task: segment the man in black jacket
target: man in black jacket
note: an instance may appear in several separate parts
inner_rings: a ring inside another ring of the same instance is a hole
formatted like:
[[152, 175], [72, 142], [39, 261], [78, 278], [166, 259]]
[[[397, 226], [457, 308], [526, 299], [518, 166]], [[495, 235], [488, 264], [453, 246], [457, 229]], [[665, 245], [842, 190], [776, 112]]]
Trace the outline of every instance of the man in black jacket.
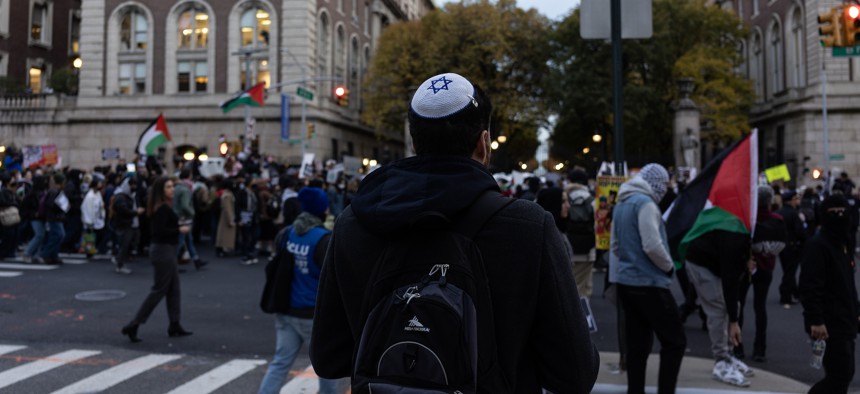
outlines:
[[855, 267], [854, 254], [849, 247], [851, 243], [849, 230], [850, 226], [847, 200], [842, 195], [831, 195], [825, 199], [821, 206], [821, 230], [806, 243], [799, 284], [799, 289], [804, 310], [804, 329], [812, 338], [825, 340], [827, 345], [823, 360], [825, 377], [811, 388], [809, 393], [824, 393], [831, 394], [846, 393], [854, 375], [855, 363], [855, 341], [858, 331], [858, 319], [860, 319], [860, 305], [854, 280]]
[[787, 310], [795, 303], [794, 299], [798, 297], [797, 290], [797, 270], [803, 251], [803, 247], [807, 234], [806, 225], [800, 213], [801, 195], [793, 191], [788, 191], [783, 194], [783, 207], [778, 211], [779, 215], [783, 217], [786, 229], [787, 237], [785, 249], [780, 254], [780, 261], [783, 271], [783, 275], [781, 283], [779, 287], [780, 298], [780, 302]]
[[131, 274], [131, 269], [126, 266], [130, 254], [135, 242], [140, 236], [140, 218], [146, 209], [138, 205], [138, 201], [136, 197], [138, 185], [138, 179], [134, 175], [125, 179], [115, 192], [110, 205], [111, 224], [117, 233], [117, 239], [119, 239], [119, 246], [114, 258], [115, 268], [116, 272], [125, 275]]
[[[417, 156], [395, 161], [376, 170], [365, 178], [350, 206], [339, 216], [323, 267], [315, 312], [313, 338], [320, 338], [311, 345], [311, 360], [318, 375], [328, 378], [349, 377], [353, 371], [352, 364], [367, 316], [362, 311], [372, 271], [387, 243], [396, 236], [415, 231], [432, 231], [440, 222], [420, 220], [429, 217], [457, 220], [486, 191], [500, 191], [488, 168], [491, 152], [489, 122], [492, 107], [488, 97], [468, 80], [456, 74], [447, 73], [428, 79], [418, 88], [411, 102], [409, 113], [410, 130]], [[490, 289], [494, 317], [496, 358], [491, 360], [478, 355], [478, 371], [493, 371], [477, 378], [478, 393], [540, 393], [543, 388], [555, 393], [589, 393], [596, 379], [599, 363], [599, 357], [590, 337], [562, 236], [550, 214], [531, 201], [515, 200], [490, 218], [473, 238], [483, 258]], [[486, 347], [487, 327], [478, 326], [478, 349]], [[478, 316], [490, 311], [477, 305]]]
[[46, 224], [47, 238], [40, 255], [46, 264], [63, 264], [58, 255], [61, 244], [65, 236], [65, 232], [63, 223], [66, 219], [66, 213], [71, 208], [69, 200], [63, 193], [65, 182], [65, 177], [62, 173], [58, 172], [53, 175], [53, 183], [51, 187], [48, 191], [44, 200], [40, 202], [41, 205], [40, 210], [44, 211]]

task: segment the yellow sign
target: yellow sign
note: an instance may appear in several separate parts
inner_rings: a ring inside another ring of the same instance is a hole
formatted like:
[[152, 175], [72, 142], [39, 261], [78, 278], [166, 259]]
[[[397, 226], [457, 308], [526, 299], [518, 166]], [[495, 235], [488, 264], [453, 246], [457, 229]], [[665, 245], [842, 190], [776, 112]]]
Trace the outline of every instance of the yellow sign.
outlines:
[[600, 250], [608, 250], [610, 246], [610, 242], [612, 215], [613, 208], [617, 202], [618, 191], [621, 185], [628, 179], [622, 176], [598, 176], [597, 183], [595, 203], [595, 226], [596, 248]]
[[766, 177], [768, 182], [772, 182], [778, 180], [790, 181], [791, 179], [787, 166], [784, 164], [782, 164], [777, 166], [769, 168], [765, 170]]

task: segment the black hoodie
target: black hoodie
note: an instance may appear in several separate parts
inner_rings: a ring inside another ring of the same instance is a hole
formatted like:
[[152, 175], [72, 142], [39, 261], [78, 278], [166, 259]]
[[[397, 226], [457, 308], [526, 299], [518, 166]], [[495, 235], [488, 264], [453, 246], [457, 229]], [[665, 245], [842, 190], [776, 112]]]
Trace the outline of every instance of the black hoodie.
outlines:
[[[479, 360], [479, 364], [494, 361], [506, 381], [493, 384], [508, 388], [494, 393], [539, 393], [545, 388], [555, 393], [589, 393], [596, 379], [599, 363], [597, 351], [591, 341], [563, 241], [551, 215], [533, 202], [517, 200], [492, 217], [473, 239], [481, 251], [489, 280], [494, 307], [498, 360]], [[429, 212], [438, 212], [449, 218], [457, 218], [486, 190], [499, 190], [491, 174], [475, 160], [463, 157], [417, 156], [394, 162], [375, 171], [365, 178], [350, 206], [338, 218], [322, 270], [314, 321], [311, 357], [317, 374], [328, 379], [351, 376], [353, 358], [365, 321], [362, 315], [363, 299], [373, 268], [388, 238], [423, 226], [420, 217]]]

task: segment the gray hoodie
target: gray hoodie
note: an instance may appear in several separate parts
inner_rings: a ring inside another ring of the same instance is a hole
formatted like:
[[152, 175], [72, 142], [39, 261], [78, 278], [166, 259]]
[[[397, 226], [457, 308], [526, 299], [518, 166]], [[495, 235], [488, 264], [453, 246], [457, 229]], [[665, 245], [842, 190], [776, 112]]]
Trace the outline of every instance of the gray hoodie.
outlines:
[[[634, 194], [639, 193], [650, 196], [654, 203], [643, 204], [638, 213], [638, 230], [642, 243], [642, 250], [659, 269], [667, 273], [674, 268], [674, 264], [670, 255], [663, 245], [660, 233], [660, 227], [662, 223], [662, 217], [659, 210], [657, 197], [650, 186], [642, 178], [637, 176], [621, 185], [618, 197], [620, 201], [624, 201]], [[611, 250], [617, 250], [618, 244], [618, 240], [612, 239], [610, 245]]]

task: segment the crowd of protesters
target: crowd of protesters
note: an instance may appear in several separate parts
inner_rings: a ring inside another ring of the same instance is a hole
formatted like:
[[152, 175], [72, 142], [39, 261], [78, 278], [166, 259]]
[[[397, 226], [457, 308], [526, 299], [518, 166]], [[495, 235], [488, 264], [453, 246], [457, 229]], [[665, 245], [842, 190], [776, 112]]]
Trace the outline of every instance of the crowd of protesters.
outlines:
[[333, 225], [333, 219], [346, 206], [357, 189], [359, 180], [339, 173], [334, 182], [328, 183], [317, 177], [298, 178], [299, 169], [287, 167], [271, 160], [264, 160], [258, 155], [249, 155], [246, 160], [228, 159], [222, 174], [203, 178], [193, 162], [183, 163], [169, 174], [159, 165], [130, 166], [123, 162], [113, 166], [96, 167], [92, 170], [41, 168], [0, 172], [0, 216], [15, 216], [3, 219], [0, 234], [0, 259], [17, 259], [36, 264], [63, 264], [61, 254], [84, 254], [88, 258], [99, 257], [112, 260], [118, 274], [132, 274], [128, 263], [139, 256], [147, 256], [151, 242], [149, 217], [146, 213], [148, 191], [157, 177], [168, 176], [174, 181], [175, 189], [172, 206], [182, 225], [187, 225], [193, 230], [180, 236], [178, 250], [180, 261], [190, 263], [198, 270], [207, 264], [200, 256], [195, 245], [210, 241], [215, 247], [217, 257], [234, 258], [243, 265], [253, 265], [272, 255], [273, 241], [279, 229], [291, 223], [300, 212], [297, 193], [304, 186], [318, 187], [326, 191], [331, 202], [329, 227]]

